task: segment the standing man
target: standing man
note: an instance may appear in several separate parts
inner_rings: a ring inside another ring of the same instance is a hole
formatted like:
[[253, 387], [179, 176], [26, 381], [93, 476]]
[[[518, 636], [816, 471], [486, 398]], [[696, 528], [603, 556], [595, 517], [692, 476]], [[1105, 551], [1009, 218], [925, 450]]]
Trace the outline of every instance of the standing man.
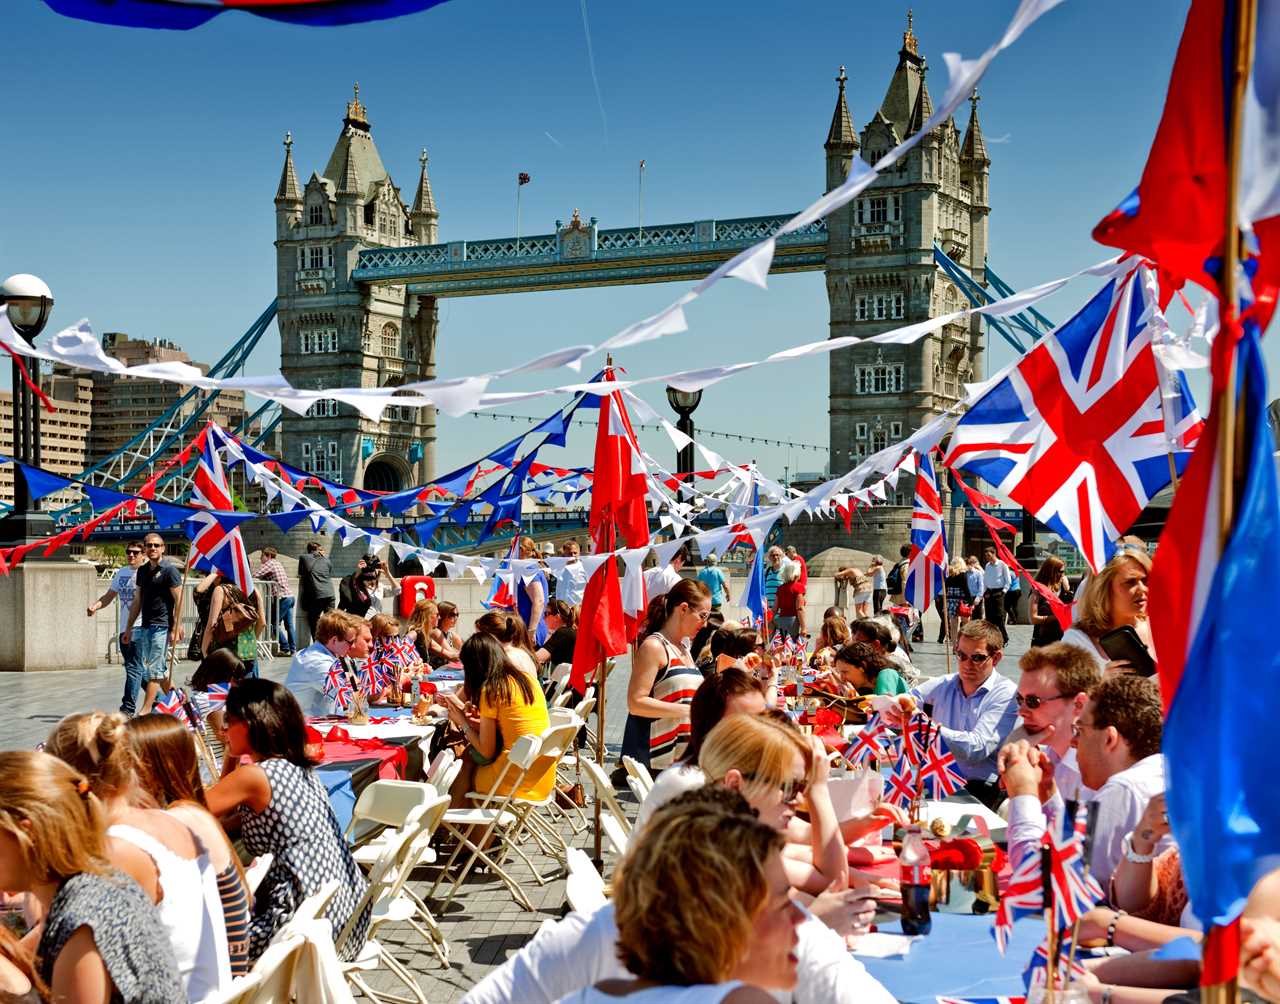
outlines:
[[[271, 636], [280, 646], [280, 655], [292, 655], [296, 648], [293, 621], [295, 598], [286, 573], [278, 557], [277, 548], [269, 546], [262, 549], [262, 559], [257, 574], [260, 580], [270, 583], [274, 601], [271, 605]], [[286, 641], [282, 641], [279, 633], [282, 625]]]
[[697, 578], [705, 584], [711, 590], [712, 610], [717, 611], [721, 609], [724, 604], [731, 601], [730, 589], [728, 576], [718, 565], [718, 556], [714, 553], [709, 553], [704, 559], [704, 567], [698, 571]]
[[983, 607], [984, 579], [983, 570], [976, 556], [970, 555], [966, 560], [967, 576], [970, 592], [973, 597], [972, 603], [973, 607], [970, 617], [974, 620], [985, 619]]
[[672, 557], [669, 566], [649, 568], [644, 577], [647, 602], [651, 603], [656, 597], [664, 595], [679, 582], [682, 577], [679, 572], [690, 559], [690, 552], [687, 544], [681, 546]]
[[1006, 644], [1009, 636], [1005, 624], [1005, 610], [1004, 606], [1005, 594], [1012, 582], [1012, 574], [1009, 568], [998, 556], [995, 547], [987, 547], [984, 552], [983, 582], [984, 586], [983, 601], [986, 621], [996, 626]]
[[90, 617], [114, 600], [119, 599], [118, 620], [118, 642], [125, 670], [125, 684], [120, 711], [127, 716], [135, 714], [137, 696], [143, 680], [143, 668], [138, 655], [138, 647], [136, 641], [125, 641], [127, 630], [136, 623], [129, 620], [136, 588], [136, 571], [143, 562], [143, 541], [132, 541], [126, 545], [127, 564], [116, 571], [107, 590], [103, 595], [88, 606], [87, 613]]
[[[959, 669], [957, 673], [927, 681], [911, 691], [918, 710], [928, 714], [940, 727], [940, 733], [956, 760], [958, 770], [966, 780], [966, 789], [993, 811], [1003, 799], [997, 780], [997, 752], [1017, 721], [1016, 686], [1013, 681], [995, 672], [1003, 654], [1003, 640], [996, 627], [984, 621], [970, 621], [959, 630], [955, 653]], [[905, 718], [898, 707], [885, 712], [888, 723], [902, 727]]]
[[[181, 627], [174, 616], [182, 591], [182, 574], [176, 566], [164, 560], [165, 544], [159, 534], [152, 532], [144, 537], [145, 562], [135, 571], [136, 588], [128, 617], [129, 626], [124, 630], [124, 642], [137, 642], [138, 656], [142, 664], [142, 677], [145, 682], [145, 694], [139, 714], [144, 716], [150, 713], [157, 694], [169, 675], [166, 660], [168, 646], [180, 643], [182, 639]], [[142, 623], [136, 630], [131, 626], [140, 615]]]
[[785, 561], [785, 557], [781, 548], [775, 545], [771, 547], [766, 551], [763, 564], [764, 578], [764, 596], [767, 607], [771, 611], [775, 608], [777, 591], [782, 582], [781, 573]]
[[1094, 657], [1080, 647], [1058, 642], [1026, 651], [1019, 661], [1021, 674], [1015, 698], [1021, 723], [1009, 736], [999, 758], [1001, 772], [1004, 768], [1007, 746], [1021, 739], [1040, 748], [1052, 765], [1054, 782], [1067, 799], [1086, 801], [1093, 799], [1094, 791], [1083, 785], [1073, 745], [1073, 728], [1088, 699], [1088, 692], [1103, 679]]
[[324, 552], [320, 541], [312, 540], [307, 544], [306, 553], [299, 558], [298, 568], [299, 578], [299, 598], [310, 636], [314, 639], [318, 618], [323, 612], [334, 607], [336, 602], [329, 558]]
[[568, 540], [561, 545], [561, 556], [570, 559], [556, 578], [556, 597], [573, 607], [580, 607], [584, 596], [587, 580], [585, 569], [580, 559], [579, 543], [575, 540]]

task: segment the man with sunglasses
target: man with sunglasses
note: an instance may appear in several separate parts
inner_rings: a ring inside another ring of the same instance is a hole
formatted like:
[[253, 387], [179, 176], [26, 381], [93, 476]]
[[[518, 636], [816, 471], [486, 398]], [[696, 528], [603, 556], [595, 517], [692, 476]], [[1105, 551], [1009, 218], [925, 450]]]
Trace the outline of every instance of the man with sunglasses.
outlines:
[[297, 700], [305, 715], [309, 717], [324, 717], [333, 711], [333, 699], [325, 690], [325, 683], [336, 660], [344, 660], [349, 656], [352, 645], [360, 640], [362, 630], [367, 630], [367, 624], [363, 619], [342, 611], [331, 609], [319, 614], [312, 643], [296, 652], [291, 661], [285, 685]]
[[106, 592], [88, 606], [87, 613], [91, 618], [98, 611], [118, 598], [118, 636], [119, 648], [125, 671], [125, 684], [120, 711], [127, 716], [134, 716], [137, 697], [143, 681], [143, 668], [136, 642], [125, 640], [128, 629], [137, 624], [136, 619], [131, 626], [129, 619], [136, 587], [136, 571], [143, 562], [143, 543], [139, 540], [129, 542], [126, 546], [127, 564], [116, 571]]
[[[145, 682], [145, 693], [139, 715], [148, 715], [169, 673], [166, 656], [170, 645], [176, 645], [182, 641], [182, 629], [175, 616], [183, 582], [182, 572], [172, 563], [165, 561], [165, 542], [157, 532], [145, 534], [143, 544], [145, 561], [135, 571], [136, 588], [130, 609], [129, 626], [124, 630], [123, 641], [136, 642]], [[141, 625], [135, 630], [132, 626], [141, 616]]]
[[[959, 629], [954, 657], [958, 665], [957, 673], [927, 681], [911, 691], [917, 710], [931, 709], [931, 717], [940, 727], [940, 735], [957, 761], [957, 768], [966, 780], [966, 789], [992, 810], [1004, 799], [997, 780], [997, 752], [1017, 722], [1016, 686], [1012, 680], [997, 673], [996, 668], [1003, 657], [1003, 637], [998, 627], [986, 621], [970, 621]], [[889, 723], [901, 727], [904, 717], [900, 710], [892, 709], [885, 716]]]
[[1067, 798], [1086, 802], [1093, 797], [1093, 790], [1083, 785], [1072, 744], [1074, 726], [1087, 701], [1089, 690], [1101, 682], [1102, 674], [1091, 654], [1075, 645], [1056, 642], [1045, 646], [1030, 649], [1018, 660], [1021, 672], [1016, 699], [1021, 723], [1009, 736], [998, 760], [999, 769], [1004, 772], [1005, 750], [1015, 741], [1024, 740], [1039, 746], [1052, 762], [1054, 781]]

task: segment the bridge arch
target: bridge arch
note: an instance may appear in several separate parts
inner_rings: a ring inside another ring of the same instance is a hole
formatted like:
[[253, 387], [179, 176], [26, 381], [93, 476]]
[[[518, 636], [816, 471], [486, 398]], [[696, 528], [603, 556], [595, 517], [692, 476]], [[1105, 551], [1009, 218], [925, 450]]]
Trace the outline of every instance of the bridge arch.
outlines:
[[388, 492], [400, 491], [410, 484], [411, 470], [405, 459], [392, 453], [383, 452], [373, 455], [365, 467], [362, 480], [362, 486], [365, 490]]

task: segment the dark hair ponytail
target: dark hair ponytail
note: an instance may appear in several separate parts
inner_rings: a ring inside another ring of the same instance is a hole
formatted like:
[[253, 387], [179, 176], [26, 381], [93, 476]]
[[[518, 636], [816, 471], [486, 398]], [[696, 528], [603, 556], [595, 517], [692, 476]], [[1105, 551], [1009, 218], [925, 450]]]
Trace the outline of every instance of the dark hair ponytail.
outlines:
[[240, 681], [229, 690], [223, 714], [245, 723], [248, 728], [248, 745], [260, 759], [280, 757], [300, 767], [309, 768], [316, 764], [306, 753], [306, 721], [300, 706], [291, 692], [280, 684], [262, 678], [248, 678]]
[[667, 592], [655, 598], [649, 603], [646, 613], [646, 621], [641, 634], [641, 639], [658, 631], [681, 603], [687, 603], [691, 608], [712, 597], [708, 586], [700, 580], [691, 578], [683, 578]]

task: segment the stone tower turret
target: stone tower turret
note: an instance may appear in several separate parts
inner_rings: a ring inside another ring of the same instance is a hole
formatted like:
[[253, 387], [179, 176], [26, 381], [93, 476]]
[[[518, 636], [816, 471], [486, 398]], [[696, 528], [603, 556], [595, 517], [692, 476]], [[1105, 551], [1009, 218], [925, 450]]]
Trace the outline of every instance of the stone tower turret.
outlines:
[[428, 174], [428, 156], [425, 147], [420, 154], [420, 176], [414, 201], [409, 213], [410, 221], [415, 241], [423, 246], [438, 243], [438, 214]]

